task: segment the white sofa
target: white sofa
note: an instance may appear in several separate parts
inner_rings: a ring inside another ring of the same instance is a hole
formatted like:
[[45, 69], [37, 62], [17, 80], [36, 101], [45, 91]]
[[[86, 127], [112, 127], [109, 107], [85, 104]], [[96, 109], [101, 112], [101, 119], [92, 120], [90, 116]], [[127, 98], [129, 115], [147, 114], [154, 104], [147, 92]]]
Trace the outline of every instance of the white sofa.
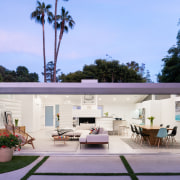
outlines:
[[107, 131], [103, 131], [105, 130], [103, 128], [99, 128], [99, 130], [98, 134], [89, 134], [90, 132], [90, 130], [83, 130], [80, 137], [79, 136], [80, 147], [81, 149], [81, 144], [108, 144], [108, 149], [109, 147], [109, 136]]

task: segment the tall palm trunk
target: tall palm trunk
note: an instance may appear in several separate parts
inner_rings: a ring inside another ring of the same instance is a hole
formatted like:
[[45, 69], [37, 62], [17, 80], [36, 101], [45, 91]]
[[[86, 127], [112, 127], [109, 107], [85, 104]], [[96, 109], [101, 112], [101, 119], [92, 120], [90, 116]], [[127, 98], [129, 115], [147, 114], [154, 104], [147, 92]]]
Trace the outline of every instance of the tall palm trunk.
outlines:
[[43, 14], [42, 20], [43, 34], [43, 50], [44, 64], [44, 82], [46, 82], [46, 62], [45, 49], [45, 38], [44, 25], [44, 16]]
[[62, 38], [64, 31], [64, 22], [63, 20], [61, 30], [59, 36], [59, 40], [57, 49], [56, 58], [57, 60], [58, 56], [59, 50]]
[[55, 42], [54, 47], [54, 71], [53, 78], [53, 82], [56, 82], [56, 69], [57, 57], [56, 53], [57, 39], [57, 22], [56, 18], [57, 14], [57, 1], [59, 0], [55, 0], [55, 40], [54, 44]]

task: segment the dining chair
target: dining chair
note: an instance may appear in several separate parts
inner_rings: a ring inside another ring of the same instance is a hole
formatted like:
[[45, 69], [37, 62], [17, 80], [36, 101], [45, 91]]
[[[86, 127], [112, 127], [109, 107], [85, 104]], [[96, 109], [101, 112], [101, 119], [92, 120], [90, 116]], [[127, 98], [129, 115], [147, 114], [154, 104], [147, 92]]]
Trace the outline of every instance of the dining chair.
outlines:
[[135, 129], [134, 129], [132, 124], [130, 124], [132, 134], [131, 137], [132, 139], [136, 134], [136, 133]]
[[135, 132], [136, 134], [136, 136], [135, 139], [137, 143], [140, 137], [140, 133], [137, 128], [135, 124], [134, 126]]
[[150, 138], [149, 140], [150, 135], [148, 134], [146, 134], [142, 132], [142, 128], [140, 126], [139, 128], [139, 132], [141, 137], [140, 142], [141, 146], [144, 140], [145, 142], [146, 137], [150, 146], [151, 145], [150, 142]]
[[156, 137], [157, 137], [156, 141], [155, 142], [155, 146], [158, 141], [158, 149], [159, 147], [160, 142], [162, 139], [162, 142], [164, 138], [166, 141], [166, 147], [167, 145], [168, 138], [167, 137], [168, 133], [167, 135], [167, 129], [165, 128], [160, 128], [158, 132]]
[[[167, 125], [166, 128], [169, 128], [170, 126], [171, 125]], [[169, 131], [170, 130], [167, 130], [167, 134]]]
[[174, 126], [172, 132], [169, 134], [168, 135], [169, 140], [171, 137], [172, 140], [172, 144], [174, 140], [176, 143], [175, 137], [177, 133], [177, 126]]

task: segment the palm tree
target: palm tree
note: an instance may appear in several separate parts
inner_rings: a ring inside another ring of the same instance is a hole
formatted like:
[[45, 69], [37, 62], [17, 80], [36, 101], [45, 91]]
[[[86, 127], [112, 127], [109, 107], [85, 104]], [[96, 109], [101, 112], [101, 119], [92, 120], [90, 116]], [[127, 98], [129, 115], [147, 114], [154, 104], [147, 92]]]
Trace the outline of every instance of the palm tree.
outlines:
[[[64, 32], [68, 32], [68, 27], [70, 27], [72, 29], [74, 27], [75, 23], [71, 16], [70, 17], [68, 10], [67, 12], [63, 6], [61, 10], [61, 15], [57, 15], [56, 19], [57, 21], [56, 25], [55, 23], [56, 28], [60, 29], [59, 39], [57, 48], [56, 53], [56, 57], [54, 63], [54, 83], [56, 80], [56, 67], [58, 55], [61, 42]], [[55, 20], [55, 17], [54, 18]]]
[[41, 24], [42, 24], [43, 36], [43, 50], [44, 66], [44, 82], [46, 82], [46, 63], [45, 48], [45, 33], [44, 29], [45, 19], [45, 15], [46, 13], [48, 15], [48, 19], [49, 23], [52, 22], [52, 16], [53, 16], [51, 12], [50, 11], [51, 5], [49, 4], [46, 6], [44, 2], [40, 3], [42, 2], [37, 1], [38, 7], [37, 5], [36, 10], [31, 13], [31, 18], [37, 20], [35, 21]]
[[[56, 72], [56, 66], [55, 62], [57, 62], [57, 53], [56, 55], [57, 51], [56, 52], [57, 48], [57, 10], [58, 0], [55, 0], [55, 7], [54, 22], [55, 34], [54, 49], [54, 61], [55, 67], [54, 68], [54, 72]], [[54, 81], [55, 83], [55, 78], [56, 74], [54, 77]], [[67, 1], [69, 0], [65, 0], [63, 1]]]

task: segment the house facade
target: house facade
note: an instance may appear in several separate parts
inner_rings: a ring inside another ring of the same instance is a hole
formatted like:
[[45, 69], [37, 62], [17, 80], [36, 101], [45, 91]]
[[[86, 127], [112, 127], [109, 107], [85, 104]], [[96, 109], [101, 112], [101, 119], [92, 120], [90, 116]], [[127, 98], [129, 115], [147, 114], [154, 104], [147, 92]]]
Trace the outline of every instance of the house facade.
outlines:
[[[44, 128], [55, 128], [57, 127], [70, 129], [80, 125], [80, 123], [94, 123], [98, 126], [102, 126], [109, 131], [116, 131], [115, 123], [138, 124], [150, 124], [150, 120], [146, 119], [150, 116], [155, 116], [154, 124], [157, 125], [162, 124], [165, 126], [170, 124], [170, 127], [177, 126], [180, 128], [180, 83], [157, 83], [159, 84], [151, 83], [98, 83], [97, 80], [82, 80], [82, 83], [0, 83], [0, 128], [4, 128], [4, 124], [5, 120], [4, 116], [4, 112], [11, 112], [13, 120], [18, 119], [19, 126], [25, 126], [28, 132], [33, 132], [38, 131]], [[180, 134], [178, 133], [176, 138], [180, 140]], [[59, 121], [57, 116], [59, 112]]]

